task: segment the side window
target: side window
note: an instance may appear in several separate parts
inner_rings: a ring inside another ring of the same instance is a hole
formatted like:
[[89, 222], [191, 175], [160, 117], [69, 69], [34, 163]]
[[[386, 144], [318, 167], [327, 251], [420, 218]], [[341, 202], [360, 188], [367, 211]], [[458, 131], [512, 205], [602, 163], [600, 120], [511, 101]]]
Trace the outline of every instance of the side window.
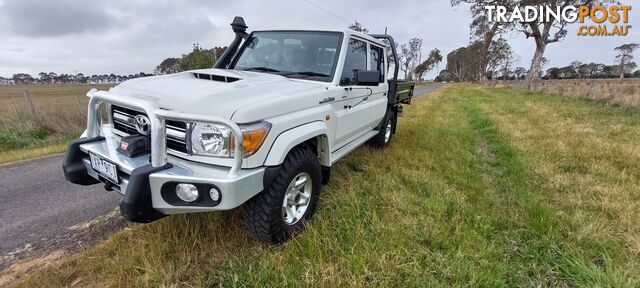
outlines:
[[384, 82], [384, 73], [385, 75], [384, 66], [383, 49], [380, 47], [375, 46], [371, 45], [370, 47], [371, 65], [371, 70], [380, 72], [380, 76], [379, 81], [380, 83]]
[[347, 48], [345, 61], [342, 73], [340, 80], [340, 85], [355, 85], [355, 72], [360, 71], [367, 71], [367, 47], [365, 42], [358, 40], [354, 39], [350, 39]]

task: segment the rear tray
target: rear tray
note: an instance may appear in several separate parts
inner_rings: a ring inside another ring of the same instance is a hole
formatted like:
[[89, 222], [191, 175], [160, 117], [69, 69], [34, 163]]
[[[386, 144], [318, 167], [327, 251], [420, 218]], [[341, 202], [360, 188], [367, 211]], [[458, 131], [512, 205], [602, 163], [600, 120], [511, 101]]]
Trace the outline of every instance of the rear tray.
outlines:
[[413, 91], [415, 83], [411, 82], [401, 82], [399, 81], [397, 85], [396, 100], [398, 103], [409, 104], [411, 103], [411, 99], [413, 95]]

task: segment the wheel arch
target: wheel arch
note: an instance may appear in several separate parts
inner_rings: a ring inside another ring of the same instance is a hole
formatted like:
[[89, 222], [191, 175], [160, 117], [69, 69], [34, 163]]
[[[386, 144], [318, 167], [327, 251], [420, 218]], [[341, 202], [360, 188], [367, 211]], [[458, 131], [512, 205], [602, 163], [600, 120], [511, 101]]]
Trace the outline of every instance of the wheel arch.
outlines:
[[328, 127], [324, 122], [316, 121], [293, 128], [281, 133], [272, 144], [269, 152], [264, 164], [266, 166], [276, 166], [283, 163], [287, 155], [293, 148], [304, 145], [311, 147], [318, 157], [319, 162], [321, 166], [330, 166], [330, 148], [331, 146]]

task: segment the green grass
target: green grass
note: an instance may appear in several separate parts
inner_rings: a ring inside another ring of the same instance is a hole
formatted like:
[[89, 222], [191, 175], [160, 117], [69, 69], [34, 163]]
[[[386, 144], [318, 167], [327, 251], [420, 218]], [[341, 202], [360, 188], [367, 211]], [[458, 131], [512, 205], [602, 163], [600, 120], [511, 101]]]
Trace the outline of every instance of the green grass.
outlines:
[[243, 226], [240, 211], [172, 216], [156, 222], [116, 233], [102, 244], [25, 277], [17, 284], [24, 287], [77, 285], [84, 286], [356, 286], [364, 287], [465, 286], [499, 287], [508, 286], [591, 286], [637, 287], [640, 283], [640, 193], [640, 150], [640, 115], [638, 110], [596, 102], [512, 90], [483, 88], [470, 85], [455, 85], [417, 99], [401, 120], [391, 148], [382, 152], [363, 146], [333, 167], [331, 182], [322, 189], [321, 202], [316, 215], [305, 231], [287, 243], [279, 246], [263, 245], [252, 238]]
[[14, 127], [7, 127], [4, 122], [0, 120], [0, 164], [63, 152], [66, 148], [66, 144], [71, 140], [81, 133], [79, 132], [73, 132], [59, 133], [49, 129], [46, 125], [38, 126], [27, 129], [18, 129]]

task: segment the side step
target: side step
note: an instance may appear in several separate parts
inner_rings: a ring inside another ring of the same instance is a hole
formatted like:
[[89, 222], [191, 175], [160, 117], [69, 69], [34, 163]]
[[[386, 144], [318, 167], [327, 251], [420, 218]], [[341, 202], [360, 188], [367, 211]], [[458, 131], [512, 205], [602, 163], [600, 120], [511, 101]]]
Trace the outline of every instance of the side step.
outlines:
[[372, 130], [357, 138], [351, 142], [335, 151], [331, 155], [331, 166], [340, 159], [364, 143], [378, 134], [378, 130]]

